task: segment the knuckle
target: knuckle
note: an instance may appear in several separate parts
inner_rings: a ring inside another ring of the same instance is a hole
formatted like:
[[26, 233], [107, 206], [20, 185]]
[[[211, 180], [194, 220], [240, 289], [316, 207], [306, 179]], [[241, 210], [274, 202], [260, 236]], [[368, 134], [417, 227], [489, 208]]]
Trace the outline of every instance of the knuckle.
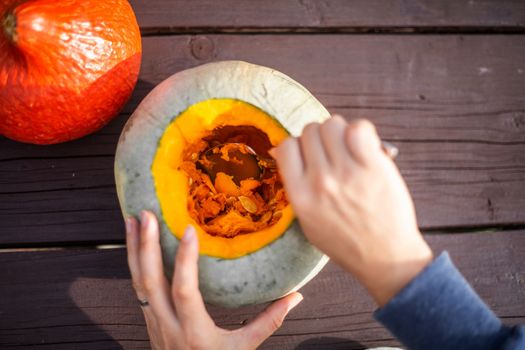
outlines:
[[343, 122], [346, 123], [346, 121], [344, 117], [342, 115], [338, 114], [333, 114], [331, 118], [328, 120], [332, 120], [330, 121], [339, 123]]
[[136, 294], [141, 297], [146, 293], [145, 289], [138, 281], [132, 280], [132, 286], [135, 291]]
[[339, 115], [334, 115], [325, 122], [321, 127], [331, 129], [340, 128], [341, 126], [346, 124], [346, 121]]
[[293, 200], [294, 209], [299, 212], [305, 212], [309, 211], [311, 204], [310, 196], [306, 193], [304, 192], [300, 192], [296, 194], [294, 199]]
[[310, 133], [314, 132], [319, 128], [320, 124], [316, 122], [312, 122], [312, 123], [307, 124], [304, 129], [304, 133]]
[[143, 277], [142, 284], [142, 288], [145, 292], [149, 294], [154, 291], [157, 287], [157, 284], [155, 279], [151, 277], [147, 276], [149, 277]]
[[317, 174], [313, 179], [313, 186], [315, 190], [316, 191], [321, 195], [325, 194], [329, 194], [334, 192], [334, 189], [336, 192], [335, 180], [331, 175], [327, 174]]
[[181, 267], [185, 266], [185, 252], [183, 244], [178, 244], [180, 245], [176, 248], [175, 265], [175, 269], [177, 269], [177, 267]]
[[375, 133], [375, 128], [374, 124], [367, 119], [359, 119], [352, 121], [349, 125], [351, 129], [355, 132], [362, 133], [371, 133], [371, 132]]
[[294, 145], [295, 142], [297, 141], [296, 138], [292, 137], [288, 137], [279, 144], [276, 148], [276, 149], [278, 152], [282, 149], [288, 148]]
[[132, 280], [132, 286], [135, 291], [141, 290], [142, 289], [140, 285], [141, 284], [136, 281], [136, 280]]
[[186, 343], [187, 349], [198, 349], [200, 346], [200, 339], [199, 339], [201, 335], [197, 334], [196, 333], [193, 329], [189, 328], [188, 329], [184, 329], [185, 345]]
[[279, 317], [272, 317], [271, 322], [271, 326], [273, 331], [275, 331], [279, 329], [282, 325], [283, 321], [284, 320]]
[[193, 292], [191, 287], [188, 285], [184, 283], [178, 283], [178, 284], [174, 286], [173, 291], [175, 297], [180, 300], [187, 300], [191, 298]]
[[142, 251], [148, 250], [151, 246], [151, 244], [149, 238], [147, 234], [143, 234], [146, 232], [141, 232], [141, 236], [139, 249]]

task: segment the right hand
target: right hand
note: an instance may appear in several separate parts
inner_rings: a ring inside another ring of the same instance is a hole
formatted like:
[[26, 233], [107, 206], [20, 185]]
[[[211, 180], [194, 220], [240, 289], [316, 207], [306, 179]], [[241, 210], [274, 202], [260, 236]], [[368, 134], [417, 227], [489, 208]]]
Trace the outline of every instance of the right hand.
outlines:
[[277, 162], [287, 194], [306, 236], [312, 243], [355, 276], [368, 290], [379, 306], [384, 305], [432, 261], [432, 252], [420, 234], [417, 224], [414, 207], [406, 186], [395, 164], [382, 150], [380, 140], [372, 123], [364, 120], [347, 123], [341, 116], [334, 116], [321, 125], [317, 123], [306, 125], [301, 138], [289, 138], [271, 151]]

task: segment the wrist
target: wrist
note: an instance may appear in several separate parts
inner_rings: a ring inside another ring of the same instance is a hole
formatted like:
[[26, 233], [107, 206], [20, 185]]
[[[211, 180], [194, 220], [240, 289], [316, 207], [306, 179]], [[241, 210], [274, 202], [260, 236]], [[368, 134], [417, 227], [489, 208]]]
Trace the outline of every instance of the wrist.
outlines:
[[369, 271], [364, 278], [360, 279], [362, 283], [380, 308], [385, 305], [417, 276], [433, 261], [433, 253], [424, 240], [424, 245], [416, 251], [412, 250], [412, 254], [409, 256], [398, 258], [379, 264]]

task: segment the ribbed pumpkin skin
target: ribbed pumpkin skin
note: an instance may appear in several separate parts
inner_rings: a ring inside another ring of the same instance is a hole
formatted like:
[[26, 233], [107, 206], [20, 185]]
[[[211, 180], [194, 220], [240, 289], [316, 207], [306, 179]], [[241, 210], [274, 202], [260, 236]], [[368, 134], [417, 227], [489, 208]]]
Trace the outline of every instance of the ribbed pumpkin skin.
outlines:
[[93, 132], [102, 127], [118, 113], [131, 94], [137, 80], [141, 57], [141, 43], [139, 27], [129, 3], [125, 0], [41, 0], [24, 2], [8, 0], [0, 2], [0, 17], [2, 22], [10, 12], [16, 20], [15, 34], [7, 35], [4, 24], [0, 31], [0, 134], [18, 141], [39, 144], [50, 144], [72, 140]]

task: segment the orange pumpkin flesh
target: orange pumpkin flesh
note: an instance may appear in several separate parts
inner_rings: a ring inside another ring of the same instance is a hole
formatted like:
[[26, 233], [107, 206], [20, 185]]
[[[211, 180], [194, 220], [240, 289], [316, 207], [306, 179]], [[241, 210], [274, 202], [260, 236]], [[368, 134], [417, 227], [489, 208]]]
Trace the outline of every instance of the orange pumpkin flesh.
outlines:
[[294, 218], [293, 210], [287, 201], [283, 188], [268, 150], [283, 141], [290, 134], [277, 120], [262, 110], [243, 101], [226, 98], [215, 98], [195, 103], [174, 118], [164, 131], [157, 148], [151, 168], [156, 194], [160, 204], [163, 219], [176, 237], [181, 238], [186, 225], [192, 224], [198, 231], [200, 254], [226, 259], [234, 259], [258, 251], [283, 235], [291, 225]]
[[[224, 126], [216, 129], [196, 143], [187, 146], [183, 155], [183, 162], [180, 167], [188, 175], [189, 181], [188, 210], [193, 219], [210, 235], [230, 238], [239, 235], [259, 231], [276, 223], [282, 215], [282, 211], [288, 204], [283, 187], [272, 161], [266, 158], [261, 158], [261, 153], [268, 156], [267, 151], [272, 146], [266, 135], [257, 128], [248, 126]], [[260, 153], [250, 154], [257, 148]]]
[[116, 115], [128, 99], [135, 85], [140, 67], [141, 53], [140, 32], [133, 11], [126, 0], [82, 0], [63, 1], [41, 0], [23, 2], [10, 0], [0, 3], [0, 17], [3, 28], [0, 32], [0, 134], [18, 141], [40, 144], [58, 143], [78, 138], [98, 130]]

